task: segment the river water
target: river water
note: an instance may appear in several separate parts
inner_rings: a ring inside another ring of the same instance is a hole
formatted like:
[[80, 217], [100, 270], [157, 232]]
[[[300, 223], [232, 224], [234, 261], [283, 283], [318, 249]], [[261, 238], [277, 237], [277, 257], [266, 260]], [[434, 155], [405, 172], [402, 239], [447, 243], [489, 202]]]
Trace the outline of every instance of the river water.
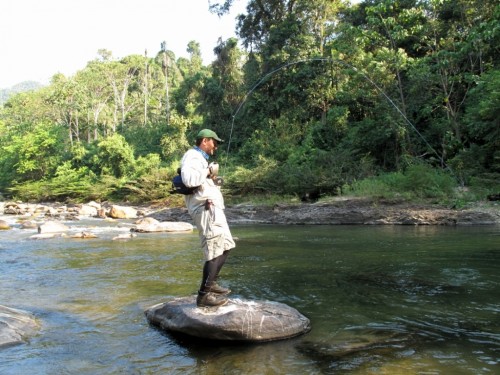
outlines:
[[312, 331], [294, 339], [255, 345], [199, 341], [162, 332], [147, 323], [143, 312], [147, 307], [176, 297], [195, 294], [200, 280], [202, 263], [197, 233], [181, 234], [141, 234], [127, 241], [112, 239], [129, 231], [128, 223], [88, 220], [70, 223], [72, 233], [88, 229], [100, 238], [83, 240], [64, 238], [29, 240], [34, 231], [17, 229], [0, 232], [0, 304], [32, 312], [41, 323], [41, 331], [27, 343], [0, 350], [0, 374], [356, 374], [498, 374], [500, 354], [500, 228], [496, 226], [459, 227], [399, 226], [278, 226], [250, 225], [232, 226], [233, 235], [238, 237], [237, 245], [223, 269], [221, 283], [233, 289], [232, 297], [278, 301], [294, 307], [311, 320]]

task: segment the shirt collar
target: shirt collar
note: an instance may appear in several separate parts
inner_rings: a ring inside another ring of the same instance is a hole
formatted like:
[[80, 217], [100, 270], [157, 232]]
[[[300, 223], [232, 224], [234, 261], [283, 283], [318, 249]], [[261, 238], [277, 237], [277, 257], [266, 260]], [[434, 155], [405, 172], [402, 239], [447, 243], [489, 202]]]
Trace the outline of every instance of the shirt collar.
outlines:
[[200, 152], [205, 159], [207, 160], [209, 159], [209, 155], [197, 146], [195, 146], [194, 149]]

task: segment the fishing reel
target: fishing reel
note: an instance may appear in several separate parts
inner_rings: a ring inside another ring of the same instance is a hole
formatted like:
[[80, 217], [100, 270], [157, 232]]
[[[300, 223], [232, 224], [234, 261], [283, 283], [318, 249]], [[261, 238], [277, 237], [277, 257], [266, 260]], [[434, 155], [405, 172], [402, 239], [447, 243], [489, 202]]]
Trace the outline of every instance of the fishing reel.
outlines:
[[224, 182], [223, 178], [220, 176], [218, 176], [219, 168], [219, 164], [216, 162], [211, 162], [209, 165], [209, 172], [210, 172], [209, 176], [214, 182], [216, 186], [222, 186]]
[[217, 178], [216, 176], [213, 180], [216, 186], [223, 186], [224, 181], [223, 178], [224, 177], [219, 176]]

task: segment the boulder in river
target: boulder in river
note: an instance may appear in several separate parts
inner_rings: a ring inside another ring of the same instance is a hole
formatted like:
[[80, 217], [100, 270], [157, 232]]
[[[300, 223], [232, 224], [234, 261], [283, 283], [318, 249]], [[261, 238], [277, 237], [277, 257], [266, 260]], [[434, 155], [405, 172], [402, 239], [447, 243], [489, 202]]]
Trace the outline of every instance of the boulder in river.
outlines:
[[53, 233], [60, 233], [65, 232], [69, 230], [69, 227], [65, 225], [62, 223], [54, 221], [48, 221], [38, 226], [38, 233], [40, 234]]
[[11, 226], [4, 220], [0, 220], [0, 230], [6, 230], [11, 229]]
[[39, 325], [33, 316], [29, 313], [25, 311], [11, 308], [1, 305], [0, 306], [0, 348], [3, 347], [22, 343], [31, 335], [33, 335], [39, 329]]
[[39, 224], [34, 221], [30, 220], [25, 220], [27, 221], [22, 221], [20, 224], [21, 229], [37, 229]]
[[126, 219], [137, 218], [137, 210], [134, 208], [126, 206], [113, 205], [110, 210], [109, 215], [111, 217], [117, 219]]
[[153, 232], [191, 232], [193, 229], [193, 225], [189, 223], [183, 222], [169, 222], [171, 221], [160, 222], [155, 219], [151, 218], [146, 218], [140, 221], [131, 231], [138, 232], [146, 233]]
[[112, 238], [112, 240], [128, 240], [137, 236], [137, 234], [133, 233], [125, 233], [123, 234], [119, 234], [119, 235]]
[[101, 207], [98, 208], [93, 205], [87, 204], [82, 204], [81, 206], [76, 209], [78, 215], [82, 216], [95, 217], [98, 215], [98, 211], [100, 208]]
[[214, 308], [199, 308], [196, 304], [196, 296], [176, 298], [171, 301], [153, 306], [145, 311], [147, 319], [150, 323], [166, 331], [181, 333], [205, 339], [252, 342], [263, 342], [291, 338], [307, 332], [311, 329], [310, 320], [295, 309], [285, 304], [271, 301], [257, 301], [237, 299], [230, 299], [227, 305]]

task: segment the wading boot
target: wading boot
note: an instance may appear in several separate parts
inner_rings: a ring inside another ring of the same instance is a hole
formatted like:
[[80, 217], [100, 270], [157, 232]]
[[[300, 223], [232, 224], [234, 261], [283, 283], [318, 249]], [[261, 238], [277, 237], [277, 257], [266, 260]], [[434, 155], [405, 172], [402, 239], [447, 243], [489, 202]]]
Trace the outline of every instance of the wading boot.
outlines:
[[210, 287], [209, 289], [211, 293], [213, 293], [221, 295], [228, 295], [231, 291], [230, 289], [226, 288], [225, 288], [214, 282]]
[[196, 302], [198, 307], [213, 307], [225, 305], [228, 301], [229, 300], [221, 295], [209, 292], [198, 292], [198, 296]]

